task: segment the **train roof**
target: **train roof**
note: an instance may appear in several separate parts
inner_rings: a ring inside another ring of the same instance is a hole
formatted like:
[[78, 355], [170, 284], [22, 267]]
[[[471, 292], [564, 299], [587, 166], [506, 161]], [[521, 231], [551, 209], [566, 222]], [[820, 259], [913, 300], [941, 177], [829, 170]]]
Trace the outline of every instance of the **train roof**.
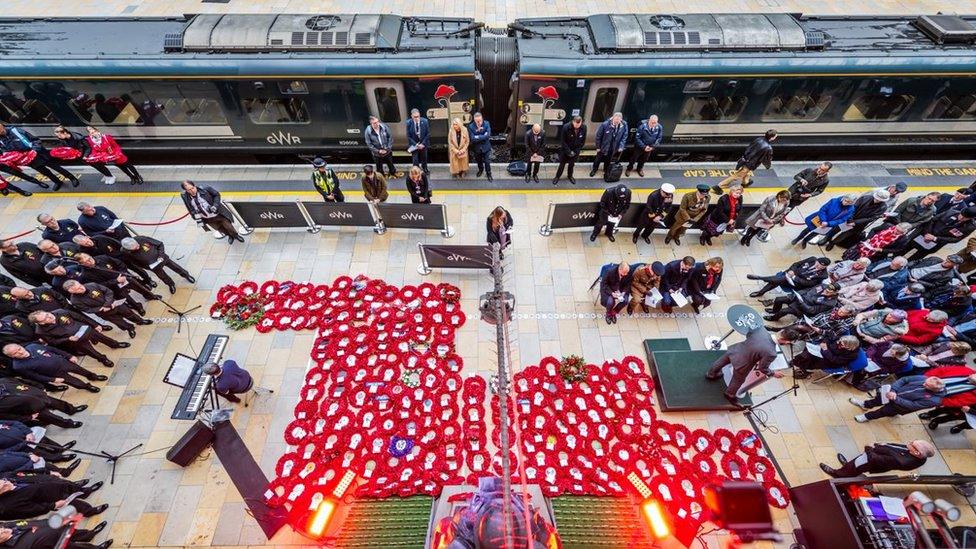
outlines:
[[249, 14], [219, 14], [161, 18], [0, 18], [0, 77], [184, 77], [233, 78], [250, 76], [313, 77], [474, 74], [474, 19], [454, 18], [403, 17], [395, 15]]
[[698, 14], [676, 15], [633, 14], [606, 14], [583, 17], [518, 19], [510, 27], [517, 37], [521, 76], [605, 76], [752, 75], [815, 74], [819, 75], [953, 73], [976, 75], [976, 17], [942, 16], [806, 16], [786, 14]]

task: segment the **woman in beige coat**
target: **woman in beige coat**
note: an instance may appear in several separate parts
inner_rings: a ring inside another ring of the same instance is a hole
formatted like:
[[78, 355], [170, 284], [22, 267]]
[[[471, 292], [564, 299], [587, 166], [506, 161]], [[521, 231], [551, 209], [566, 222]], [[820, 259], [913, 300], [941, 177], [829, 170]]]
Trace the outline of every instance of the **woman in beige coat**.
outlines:
[[451, 126], [448, 135], [450, 170], [452, 176], [459, 178], [463, 178], [468, 169], [469, 163], [468, 151], [469, 143], [469, 136], [467, 130], [458, 118], [453, 118]]

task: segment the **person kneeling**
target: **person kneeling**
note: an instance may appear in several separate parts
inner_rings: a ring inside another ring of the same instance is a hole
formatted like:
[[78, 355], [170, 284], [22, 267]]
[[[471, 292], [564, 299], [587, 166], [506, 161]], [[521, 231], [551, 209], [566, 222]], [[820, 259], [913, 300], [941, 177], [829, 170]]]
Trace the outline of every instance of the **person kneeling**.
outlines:
[[203, 368], [203, 373], [212, 376], [214, 380], [215, 389], [220, 396], [233, 403], [238, 403], [241, 401], [237, 394], [244, 394], [252, 388], [253, 384], [253, 380], [250, 374], [242, 368], [233, 360], [227, 360], [221, 365], [214, 363], [207, 363]]

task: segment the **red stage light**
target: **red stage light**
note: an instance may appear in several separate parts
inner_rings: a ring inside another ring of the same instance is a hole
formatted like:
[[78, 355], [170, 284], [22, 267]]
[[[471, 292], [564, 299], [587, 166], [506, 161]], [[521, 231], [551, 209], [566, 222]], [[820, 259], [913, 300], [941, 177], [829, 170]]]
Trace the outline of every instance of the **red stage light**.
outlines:
[[664, 539], [672, 535], [671, 527], [665, 511], [657, 501], [653, 499], [645, 500], [641, 505], [641, 509], [645, 520], [654, 538], [658, 540]]
[[310, 535], [317, 538], [322, 536], [331, 517], [336, 508], [336, 503], [328, 499], [323, 499], [314, 512], [308, 526], [307, 530]]

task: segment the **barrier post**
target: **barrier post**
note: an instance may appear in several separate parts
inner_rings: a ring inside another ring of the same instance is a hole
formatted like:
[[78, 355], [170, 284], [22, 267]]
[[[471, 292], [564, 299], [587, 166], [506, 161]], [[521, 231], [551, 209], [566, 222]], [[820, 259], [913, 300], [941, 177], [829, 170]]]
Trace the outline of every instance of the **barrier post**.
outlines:
[[241, 226], [242, 230], [238, 232], [247, 235], [253, 233], [254, 229], [247, 225], [237, 210], [232, 202], [226, 202], [225, 200], [224, 205], [227, 206], [232, 215], [237, 221]]
[[423, 243], [418, 243], [418, 250], [420, 254], [421, 262], [417, 269], [419, 274], [425, 276], [430, 274], [432, 270], [429, 266], [427, 261]]
[[450, 226], [448, 222], [446, 208], [446, 204], [440, 204], [442, 212], [442, 216], [444, 221], [444, 229], [440, 231], [444, 238], [452, 238], [455, 233], [454, 229]]
[[370, 202], [368, 204], [371, 211], [373, 215], [375, 221], [375, 225], [373, 229], [373, 232], [378, 235], [386, 234], [387, 229], [382, 217], [377, 209], [374, 204]]
[[315, 234], [320, 233], [321, 229], [314, 221], [309, 214], [307, 210], [302, 203], [301, 200], [296, 200], [296, 204], [300, 212], [305, 219], [308, 225], [307, 231], [311, 234]]
[[551, 225], [554, 205], [550, 201], [548, 208], [546, 220], [546, 223], [540, 227], [539, 231], [540, 235], [547, 237], [551, 236], [552, 232]]

